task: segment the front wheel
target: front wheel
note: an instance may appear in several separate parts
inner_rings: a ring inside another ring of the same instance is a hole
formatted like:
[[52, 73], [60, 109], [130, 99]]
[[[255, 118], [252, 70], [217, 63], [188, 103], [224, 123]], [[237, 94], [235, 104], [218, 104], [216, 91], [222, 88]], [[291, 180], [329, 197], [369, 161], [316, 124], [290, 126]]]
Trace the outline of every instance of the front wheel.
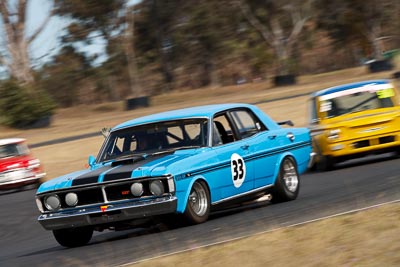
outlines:
[[184, 215], [188, 222], [192, 224], [197, 224], [205, 222], [208, 219], [210, 210], [210, 195], [209, 190], [204, 181], [196, 181], [193, 185], [187, 203]]
[[78, 228], [73, 228], [65, 229], [53, 230], [53, 234], [58, 243], [63, 246], [72, 248], [73, 247], [77, 247], [85, 245], [89, 242], [93, 234], [93, 228], [87, 227], [80, 227]]
[[287, 156], [283, 161], [280, 167], [280, 170], [276, 181], [274, 186], [272, 190], [272, 198], [271, 202], [275, 203], [289, 201], [296, 199], [298, 195], [300, 187], [300, 181], [295, 162], [293, 158]]

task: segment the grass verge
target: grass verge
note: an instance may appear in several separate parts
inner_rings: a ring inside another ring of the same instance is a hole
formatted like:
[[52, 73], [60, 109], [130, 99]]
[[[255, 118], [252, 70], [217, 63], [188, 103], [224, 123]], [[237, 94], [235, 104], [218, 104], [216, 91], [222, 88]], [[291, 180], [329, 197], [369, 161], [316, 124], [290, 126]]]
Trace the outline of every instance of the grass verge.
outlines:
[[144, 267], [151, 267], [155, 266], [164, 267], [170, 266], [177, 267], [186, 267], [190, 263], [190, 267], [203, 266], [284, 266], [290, 267], [307, 266], [361, 266], [366, 267], [371, 266], [400, 266], [400, 202], [364, 211], [323, 220], [298, 226], [291, 227], [257, 235], [222, 244], [192, 250], [168, 256], [152, 259], [127, 266]]

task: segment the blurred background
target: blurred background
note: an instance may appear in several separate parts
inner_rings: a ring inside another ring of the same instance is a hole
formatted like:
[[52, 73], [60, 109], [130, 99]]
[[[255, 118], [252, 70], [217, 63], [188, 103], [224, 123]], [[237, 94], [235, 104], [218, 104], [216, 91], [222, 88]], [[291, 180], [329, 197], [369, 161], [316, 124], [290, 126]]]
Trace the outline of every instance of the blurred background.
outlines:
[[36, 125], [38, 118], [49, 117], [57, 107], [62, 108], [85, 104], [100, 103], [165, 94], [173, 90], [188, 90], [212, 86], [221, 86], [263, 81], [272, 79], [276, 85], [296, 83], [295, 76], [320, 73], [377, 62], [385, 62], [372, 71], [391, 68], [397, 64], [396, 59], [400, 45], [400, 0], [247, 0], [212, 0], [208, 1], [176, 0], [6, 0], [0, 2], [0, 79], [0, 123], [7, 126], [22, 128]]

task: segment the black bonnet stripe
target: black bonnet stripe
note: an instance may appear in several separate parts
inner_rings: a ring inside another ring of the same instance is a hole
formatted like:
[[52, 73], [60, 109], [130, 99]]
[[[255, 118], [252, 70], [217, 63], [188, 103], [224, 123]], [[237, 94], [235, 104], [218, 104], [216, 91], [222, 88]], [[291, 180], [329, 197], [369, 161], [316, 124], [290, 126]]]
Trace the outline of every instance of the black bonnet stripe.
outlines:
[[98, 169], [87, 173], [77, 177], [73, 180], [72, 185], [73, 186], [82, 185], [86, 184], [97, 183], [98, 182], [98, 178], [100, 174], [109, 170], [113, 167], [109, 166], [105, 166]]
[[163, 155], [148, 157], [147, 159], [136, 162], [132, 164], [128, 164], [112, 167], [111, 165], [105, 166], [95, 170], [79, 176], [74, 179], [72, 183], [72, 186], [91, 184], [99, 182], [99, 176], [104, 175], [103, 181], [106, 182], [120, 179], [131, 178], [133, 170], [134, 170], [150, 162], [165, 156], [165, 154]]
[[165, 156], [165, 154], [163, 155], [148, 157], [147, 159], [136, 162], [131, 164], [121, 165], [121, 166], [110, 171], [104, 175], [104, 179], [103, 180], [104, 182], [109, 181], [128, 178], [132, 177], [132, 171], [150, 162], [163, 157]]

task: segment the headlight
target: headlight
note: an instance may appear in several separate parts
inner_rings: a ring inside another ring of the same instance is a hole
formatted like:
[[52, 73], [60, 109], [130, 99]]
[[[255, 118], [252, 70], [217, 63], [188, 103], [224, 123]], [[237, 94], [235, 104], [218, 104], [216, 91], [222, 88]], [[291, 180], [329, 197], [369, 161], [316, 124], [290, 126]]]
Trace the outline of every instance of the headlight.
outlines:
[[45, 196], [44, 203], [46, 208], [50, 211], [54, 211], [60, 208], [61, 206], [60, 198], [56, 195], [50, 195], [46, 197]]
[[36, 199], [36, 203], [38, 208], [41, 213], [45, 212], [44, 211], [43, 206], [41, 201], [37, 196]]
[[33, 159], [35, 160], [29, 160], [28, 164], [28, 168], [30, 169], [34, 169], [39, 167], [40, 165], [40, 161], [37, 159]]
[[334, 130], [329, 130], [327, 134], [328, 139], [331, 140], [339, 139], [341, 131], [340, 129], [332, 129]]
[[71, 193], [66, 194], [65, 198], [65, 202], [68, 206], [73, 207], [77, 205], [78, 201], [78, 197], [76, 193], [69, 192]]
[[143, 189], [143, 185], [140, 183], [135, 183], [131, 185], [130, 190], [133, 196], [138, 197], [142, 195], [144, 191]]
[[169, 193], [175, 192], [175, 184], [173, 179], [168, 179], [169, 192], [171, 192]]
[[155, 196], [162, 196], [164, 193], [164, 186], [161, 180], [155, 180], [150, 182], [150, 189], [151, 193]]

